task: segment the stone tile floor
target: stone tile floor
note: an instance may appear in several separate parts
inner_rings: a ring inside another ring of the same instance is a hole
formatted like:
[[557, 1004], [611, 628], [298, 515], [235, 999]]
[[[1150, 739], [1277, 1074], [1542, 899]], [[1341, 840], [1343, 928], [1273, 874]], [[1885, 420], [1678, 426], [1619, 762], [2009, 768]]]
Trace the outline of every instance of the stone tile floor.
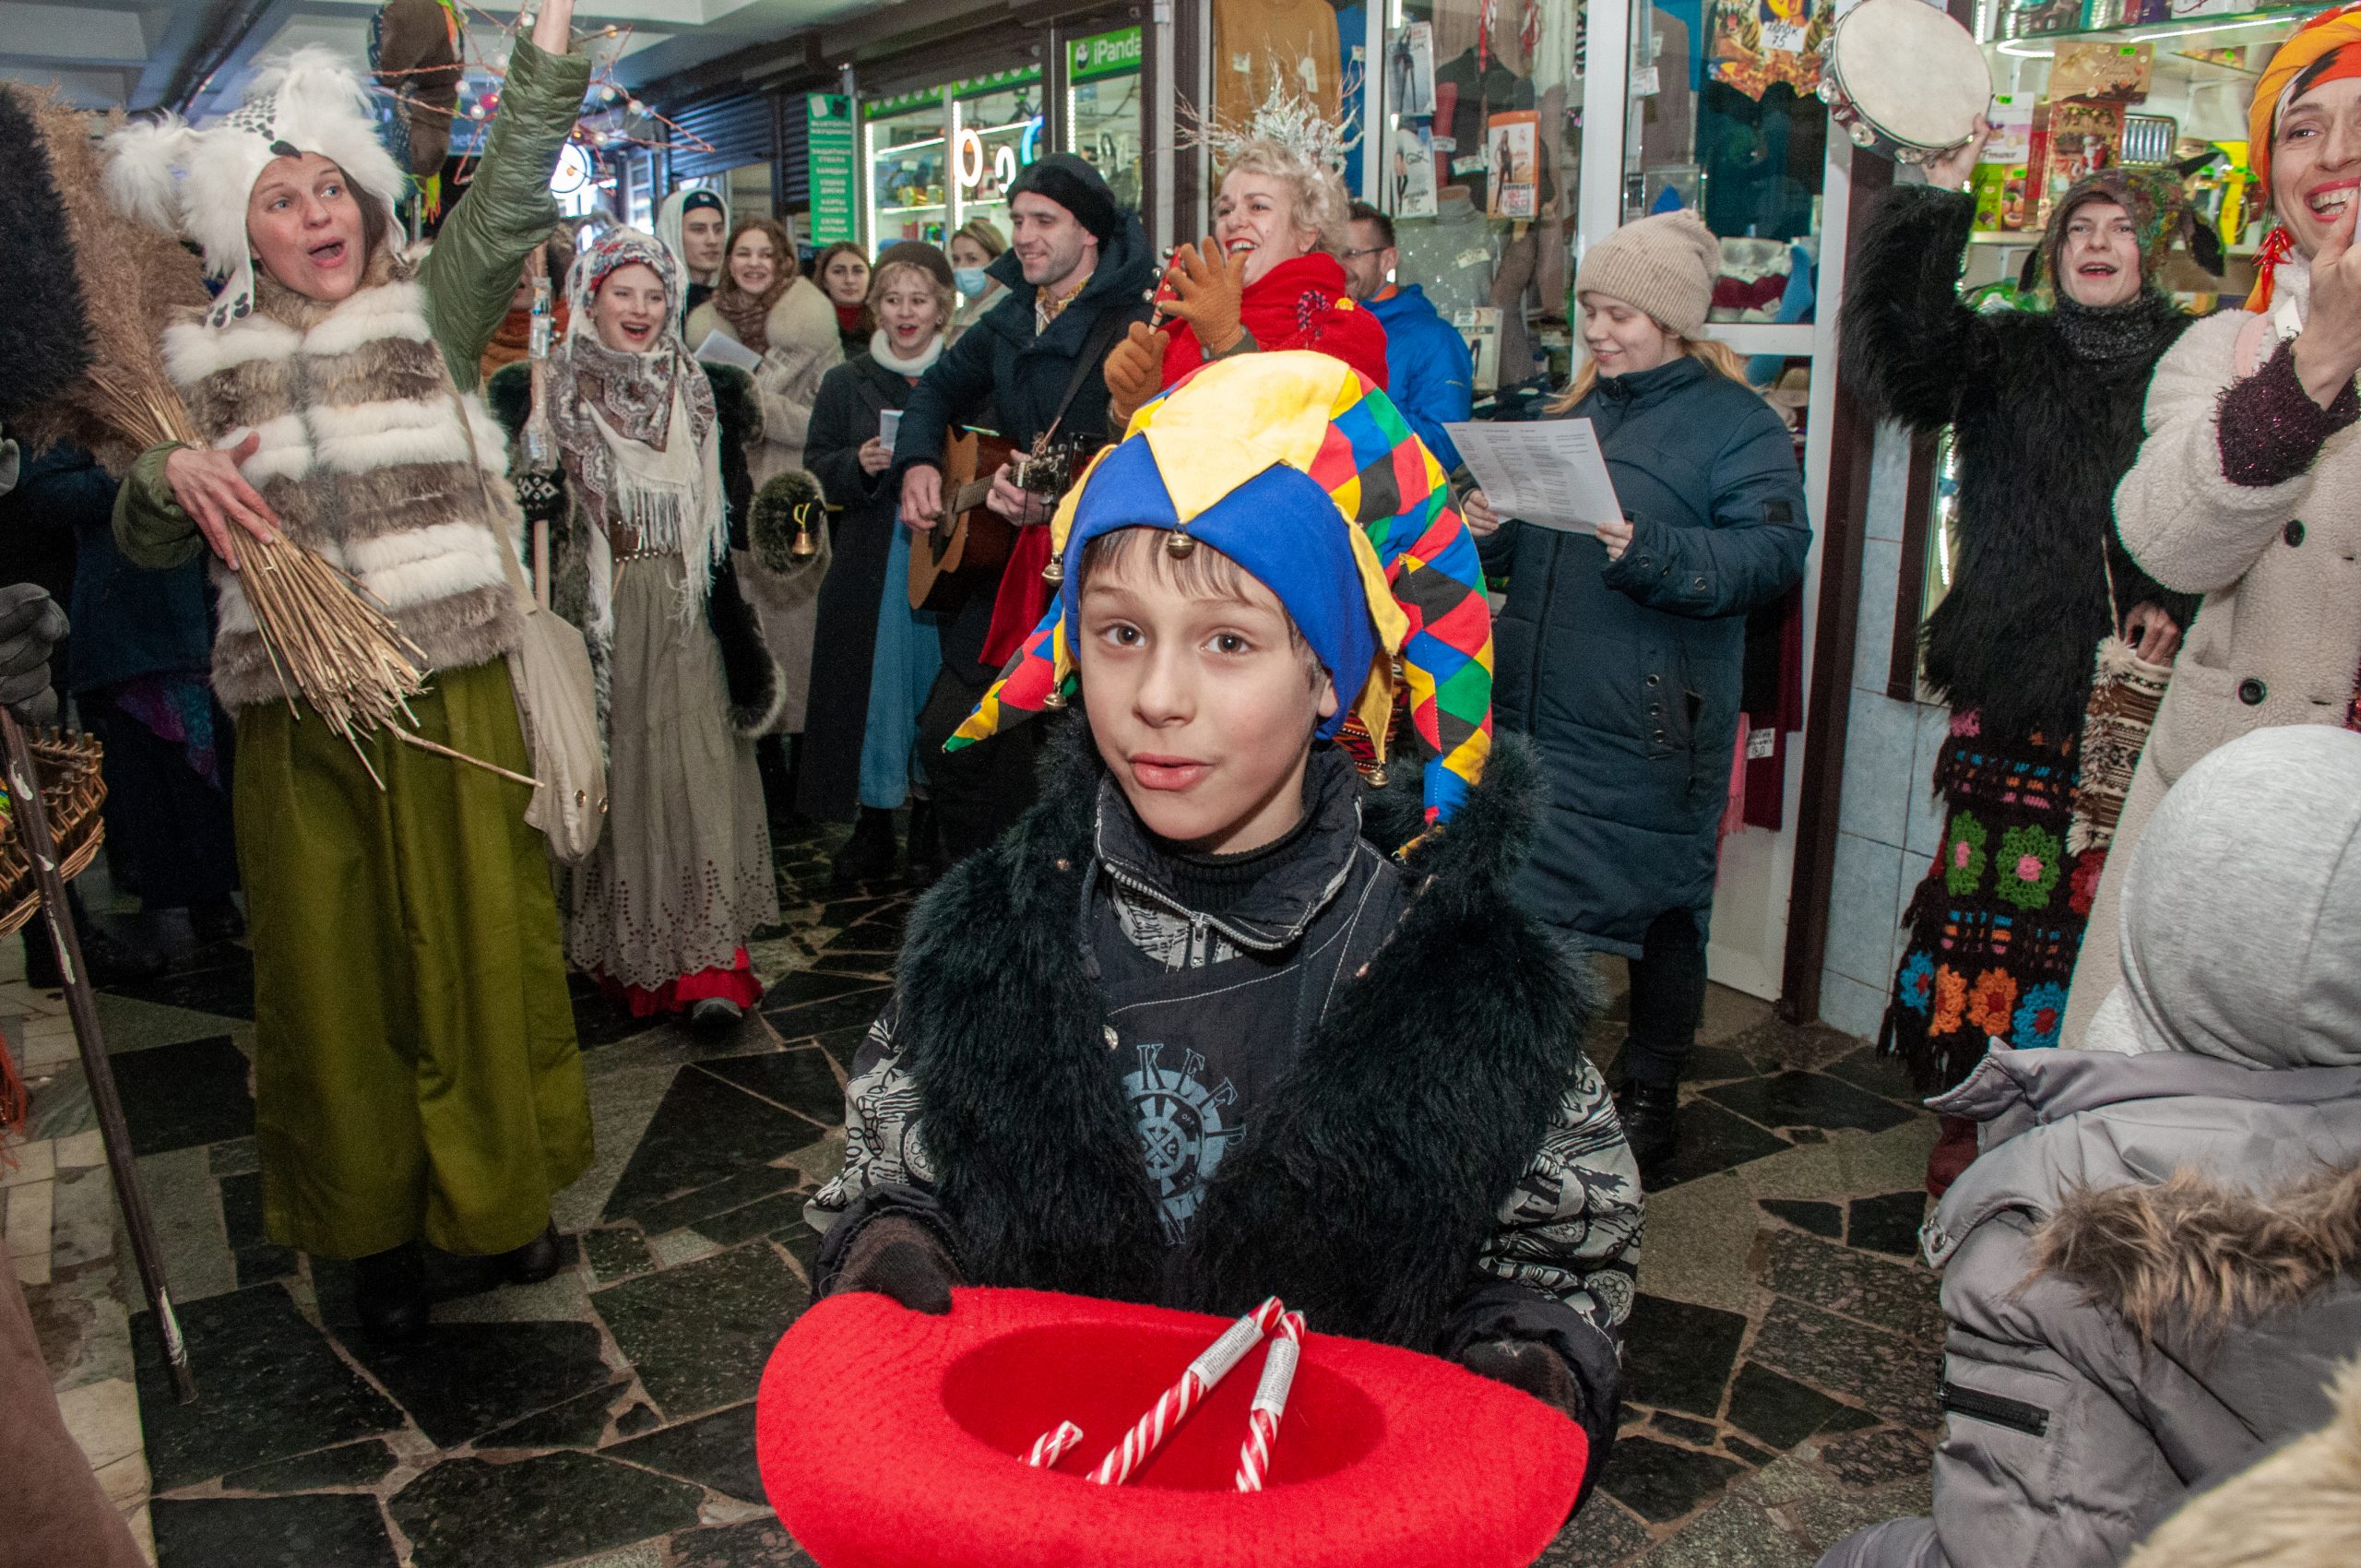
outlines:
[[[62, 1391], [89, 1408], [85, 1443], [134, 1514], [144, 1497], [162, 1568], [770, 1568], [808, 1563], [765, 1507], [753, 1456], [753, 1395], [771, 1345], [807, 1302], [813, 1239], [800, 1218], [803, 1197], [837, 1162], [844, 1066], [884, 995], [909, 898], [899, 885], [832, 889], [825, 838], [779, 848], [784, 923], [753, 949], [771, 987], [761, 1012], [724, 1042], [634, 1024], [584, 992], [576, 998], [600, 1158], [557, 1204], [571, 1264], [549, 1283], [481, 1293], [465, 1260], [436, 1259], [436, 1330], [424, 1345], [395, 1351], [374, 1346], [353, 1327], [350, 1267], [275, 1247], [261, 1232], [250, 1093], [251, 966], [234, 944], [187, 951], [165, 977], [107, 993], [102, 1016], [204, 1396], [190, 1408], [172, 1401], [120, 1235], [105, 1240], [111, 1197], [69, 1037], [60, 1048], [55, 996], [0, 983], [0, 1015], [19, 1014], [46, 1175], [24, 1166], [7, 1189], [8, 1235]], [[1762, 1004], [1716, 988], [1683, 1113], [1685, 1153], [1651, 1200], [1624, 1427], [1591, 1504], [1540, 1561], [1553, 1568], [1800, 1567], [1857, 1526], [1926, 1507], [1940, 1329], [1932, 1277], [1912, 1259], [1920, 1176], [1935, 1129], [1892, 1071], [1849, 1037], [1779, 1024]]]

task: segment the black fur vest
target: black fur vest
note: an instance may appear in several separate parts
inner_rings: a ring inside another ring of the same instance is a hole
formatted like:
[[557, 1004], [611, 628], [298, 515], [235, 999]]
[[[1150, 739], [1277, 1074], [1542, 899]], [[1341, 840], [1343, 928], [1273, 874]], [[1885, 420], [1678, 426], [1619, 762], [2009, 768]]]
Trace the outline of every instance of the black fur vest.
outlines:
[[[1276, 1292], [1327, 1331], [1430, 1349], [1466, 1289], [1498, 1210], [1539, 1147], [1569, 1086], [1597, 998], [1589, 968], [1514, 903], [1510, 878], [1527, 848], [1540, 785], [1529, 749], [1506, 735], [1496, 741], [1489, 771], [1448, 827], [1409, 851], [1410, 903], [1377, 957], [1339, 992], [1243, 1141], [1221, 1162], [1185, 1241], [1206, 1299], [1166, 1304], [1235, 1313]], [[916, 908], [899, 963], [900, 1034], [919, 1087], [938, 1197], [975, 1282], [1156, 1301], [1167, 1246], [1136, 1127], [1103, 1036], [1104, 1004], [1082, 954], [1082, 915], [1102, 766], [1080, 716], [1066, 720], [1056, 777], [1038, 805], [996, 844], [959, 863]], [[1402, 766], [1403, 784], [1364, 795], [1364, 836], [1383, 848], [1405, 844], [1419, 830], [1416, 766]]]

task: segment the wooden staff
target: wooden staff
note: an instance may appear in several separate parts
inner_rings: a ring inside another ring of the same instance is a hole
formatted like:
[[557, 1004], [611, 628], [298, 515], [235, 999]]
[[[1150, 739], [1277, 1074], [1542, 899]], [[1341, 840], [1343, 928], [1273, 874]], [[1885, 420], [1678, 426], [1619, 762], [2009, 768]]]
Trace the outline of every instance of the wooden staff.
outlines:
[[15, 714], [0, 707], [0, 748], [5, 750], [7, 790], [36, 873], [41, 904], [64, 981], [68, 1009], [119, 1203], [125, 1219], [146, 1296], [154, 1316], [180, 1402], [192, 1402], [198, 1396], [187, 1349], [172, 1305], [154, 1222], [138, 1182], [132, 1143], [102, 1034], [42, 797], [39, 791], [33, 754]]

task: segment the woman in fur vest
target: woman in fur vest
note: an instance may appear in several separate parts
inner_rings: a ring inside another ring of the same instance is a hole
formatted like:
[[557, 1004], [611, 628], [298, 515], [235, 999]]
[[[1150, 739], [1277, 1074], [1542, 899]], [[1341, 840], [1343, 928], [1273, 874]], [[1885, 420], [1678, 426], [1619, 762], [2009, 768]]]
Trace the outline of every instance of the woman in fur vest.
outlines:
[[[2111, 169], [2079, 184], [2058, 203], [2035, 263], [2048, 310], [1977, 313], [1960, 300], [1957, 285], [1975, 204], [1962, 190], [1989, 128], [1928, 170], [1929, 184], [1891, 192], [1872, 218], [1843, 307], [1846, 370], [1883, 413], [1925, 434], [1952, 429], [1960, 468], [1957, 565], [1949, 593], [1926, 620], [1924, 678], [1952, 707], [1951, 732], [1936, 762], [1932, 786], [1947, 809], [1941, 849], [1904, 914], [1909, 934], [1880, 1037], [1925, 1092], [1956, 1086], [1994, 1041], [2015, 1049], [2055, 1045], [2105, 847], [2076, 854], [2072, 831], [2083, 726], [2099, 641], [2116, 631], [2150, 664], [2168, 663], [2195, 604], [2153, 581], [2117, 540], [2110, 510], [2115, 487], [2137, 453], [2142, 399], [2155, 363], [2190, 321], [2153, 281], [2174, 242], [2198, 229], [2169, 175]], [[1975, 1153], [1964, 1124], [1952, 1123], [1929, 1166], [1935, 1192]]]
[[777, 473], [804, 466], [804, 449], [813, 404], [823, 375], [844, 359], [832, 304], [817, 285], [800, 273], [793, 232], [781, 221], [761, 217], [742, 221], [728, 240], [723, 278], [711, 299], [689, 312], [685, 341], [693, 350], [717, 330], [761, 357], [763, 363], [751, 374], [762, 417], [762, 436], [746, 453], [753, 481], [757, 489]]
[[591, 1159], [591, 1131], [542, 838], [522, 820], [529, 791], [490, 772], [402, 744], [380, 730], [348, 741], [284, 694], [233, 568], [237, 540], [278, 529], [353, 576], [423, 652], [432, 688], [409, 703], [421, 735], [520, 773], [530, 768], [505, 659], [524, 629], [501, 552], [514, 549], [521, 520], [501, 469], [502, 441], [475, 395], [479, 357], [503, 319], [523, 263], [559, 217], [547, 185], [588, 83], [588, 57], [568, 53], [570, 0], [546, 0], [530, 39], [519, 37], [476, 182], [423, 257], [398, 252], [390, 220], [402, 175], [378, 143], [368, 94], [326, 50], [307, 50], [260, 80], [243, 108], [199, 133], [173, 123], [123, 133], [109, 182], [119, 200], [192, 238], [226, 284], [213, 304], [167, 330], [163, 353], [201, 440], [144, 453], [119, 493], [113, 528], [127, 559], [172, 567], [209, 546], [221, 562], [213, 687], [237, 724], [233, 811], [254, 951], [255, 1117], [265, 1225], [272, 1241], [323, 1256], [358, 1258], [358, 1310], [373, 1333], [407, 1336], [426, 1322], [420, 1240], [454, 1253], [501, 1255], [507, 1278], [545, 1279], [559, 1266], [550, 1202]]
[[[2158, 366], [2146, 405], [2147, 437], [2115, 498], [2124, 544], [2164, 584], [2205, 596], [2122, 811], [2118, 843], [2129, 847], [2169, 787], [2211, 749], [2263, 725], [2361, 725], [2361, 248], [2354, 245], [2361, 170], [2361, 5], [2345, 5], [2317, 16], [2284, 43], [2258, 79], [2248, 131], [2278, 222], [2257, 258], [2259, 281], [2243, 312], [2221, 313], [2189, 330]], [[2093, 944], [2080, 956], [2065, 1040], [2075, 1045], [2120, 968], [2111, 944]], [[2121, 879], [2111, 871], [2099, 881], [2093, 920], [2109, 921], [2122, 896]]]
[[1707, 980], [1705, 949], [1738, 716], [1747, 614], [1779, 599], [1799, 578], [1810, 542], [1806, 500], [1790, 434], [1726, 345], [1703, 336], [1719, 256], [1718, 241], [1694, 214], [1681, 210], [1630, 222], [1586, 252], [1575, 281], [1586, 361], [1548, 414], [1590, 419], [1627, 518], [1584, 536], [1501, 517], [1479, 489], [1464, 500], [1488, 568], [1508, 571], [1512, 590], [1494, 627], [1501, 726], [1532, 737], [1551, 784], [1536, 849], [1518, 884], [1533, 911], [1578, 943], [1630, 959], [1629, 1028], [1619, 1063], [1619, 1113], [1643, 1172], [1653, 1172], [1677, 1152], [1677, 1090], [1703, 1016]]
[[1821, 1568], [2112, 1568], [2196, 1487], [2216, 1481], [2330, 1418], [2329, 1386], [2361, 1338], [2361, 1012], [2354, 1001], [2352, 962], [2361, 931], [2361, 736], [2322, 727], [2283, 727], [2234, 742], [2191, 767], [2128, 857], [2120, 939], [2126, 978], [2098, 1010], [2085, 1051], [1995, 1051], [1935, 1108], [1978, 1123], [1984, 1151], [1950, 1188], [1922, 1235], [1928, 1263], [1941, 1268], [1946, 1357], [1939, 1392], [1948, 1429], [1933, 1462], [1933, 1517], [1890, 1522], [1839, 1543]]
[[566, 876], [566, 956], [638, 1017], [685, 1012], [701, 1028], [726, 1029], [762, 994], [743, 943], [754, 927], [777, 920], [776, 887], [753, 740], [774, 721], [785, 682], [763, 640], [733, 560], [751, 508], [744, 447], [754, 428], [742, 375], [715, 380], [687, 354], [678, 331], [682, 275], [667, 248], [644, 232], [616, 228], [577, 259], [570, 283], [571, 327], [550, 362], [545, 397], [564, 474], [564, 529], [553, 540], [554, 601], [581, 625], [591, 655], [609, 766], [609, 818], [596, 849]]

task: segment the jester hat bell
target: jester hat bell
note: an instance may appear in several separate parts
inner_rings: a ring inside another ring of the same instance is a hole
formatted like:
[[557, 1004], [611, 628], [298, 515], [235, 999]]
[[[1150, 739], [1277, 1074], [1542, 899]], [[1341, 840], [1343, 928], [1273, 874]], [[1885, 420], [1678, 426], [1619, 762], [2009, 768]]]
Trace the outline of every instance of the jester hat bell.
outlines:
[[1317, 734], [1344, 738], [1373, 778], [1383, 764], [1399, 698], [1428, 754], [1422, 780], [1428, 820], [1445, 821], [1481, 774], [1491, 739], [1492, 636], [1477, 548], [1451, 503], [1443, 473], [1381, 388], [1339, 361], [1312, 351], [1274, 351], [1206, 363], [1134, 414], [1123, 441], [1099, 454], [1049, 525], [1058, 597], [946, 750], [986, 739], [1046, 707], [1062, 706], [1075, 676], [1081, 554], [1092, 538], [1130, 526], [1161, 529], [1176, 554], [1201, 543], [1229, 556], [1279, 599], [1334, 683], [1341, 706]]

